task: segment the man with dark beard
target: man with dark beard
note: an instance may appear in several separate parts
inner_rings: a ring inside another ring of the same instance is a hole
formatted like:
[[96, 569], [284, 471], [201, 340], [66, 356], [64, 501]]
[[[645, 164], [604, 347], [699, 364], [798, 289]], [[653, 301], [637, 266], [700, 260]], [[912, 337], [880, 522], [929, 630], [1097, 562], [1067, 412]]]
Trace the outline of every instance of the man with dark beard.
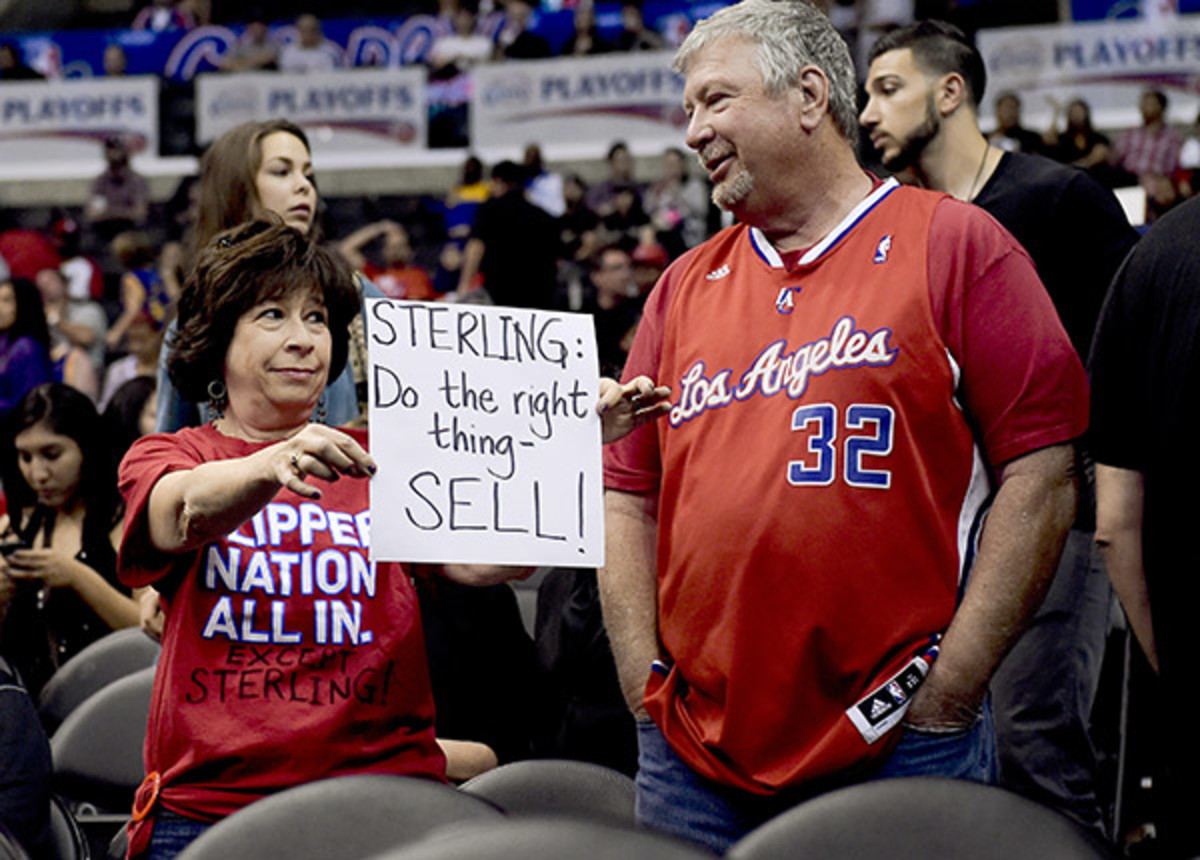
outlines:
[[[987, 79], [982, 57], [955, 26], [936, 21], [924, 21], [887, 34], [873, 46], [866, 86], [868, 101], [859, 118], [888, 169], [905, 172], [909, 181], [980, 205], [1012, 233], [1029, 253], [1077, 351], [1085, 359], [1101, 304], [1111, 279], [1137, 237], [1112, 194], [1082, 171], [1036, 155], [1009, 153], [990, 145], [979, 130], [977, 112]], [[1107, 633], [1111, 589], [1092, 541], [1094, 517], [1090, 494], [1085, 492], [1051, 590], [1034, 623], [992, 680], [1001, 784], [1056, 807], [1088, 826], [1103, 829], [1103, 818], [1095, 789], [1096, 754], [1089, 728]]]

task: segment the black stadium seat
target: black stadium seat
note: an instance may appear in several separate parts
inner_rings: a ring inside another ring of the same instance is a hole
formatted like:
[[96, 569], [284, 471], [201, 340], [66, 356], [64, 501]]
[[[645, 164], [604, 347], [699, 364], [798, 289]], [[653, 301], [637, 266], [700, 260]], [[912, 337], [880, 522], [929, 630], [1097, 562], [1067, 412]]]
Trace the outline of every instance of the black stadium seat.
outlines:
[[732, 860], [790, 860], [797, 857], [848, 860], [927, 860], [931, 858], [970, 858], [976, 860], [1104, 860], [1112, 856], [1107, 847], [1060, 814], [1001, 788], [948, 779], [916, 777], [868, 782], [821, 795], [765, 823], [732, 846], [726, 856]]
[[713, 855], [691, 844], [649, 831], [608, 823], [555, 816], [550, 818], [531, 817], [492, 822], [471, 822], [458, 827], [446, 828], [415, 844], [377, 856], [373, 860], [531, 860], [674, 860], [711, 860]]
[[273, 857], [295, 860], [359, 860], [421, 838], [440, 826], [481, 819], [502, 819], [502, 813], [487, 802], [446, 785], [415, 778], [366, 775], [341, 777], [305, 784], [257, 801], [213, 826], [181, 853], [180, 860], [256, 860]]
[[529, 760], [509, 763], [475, 777], [462, 785], [460, 790], [488, 800], [510, 815], [552, 815], [563, 814], [633, 825], [635, 790], [634, 780], [617, 771], [592, 763], [568, 760]]
[[128, 628], [112, 632], [83, 649], [59, 668], [45, 685], [38, 697], [38, 713], [48, 734], [52, 734], [68, 715], [85, 700], [100, 689], [113, 681], [153, 665], [160, 651], [160, 646], [137, 628]]

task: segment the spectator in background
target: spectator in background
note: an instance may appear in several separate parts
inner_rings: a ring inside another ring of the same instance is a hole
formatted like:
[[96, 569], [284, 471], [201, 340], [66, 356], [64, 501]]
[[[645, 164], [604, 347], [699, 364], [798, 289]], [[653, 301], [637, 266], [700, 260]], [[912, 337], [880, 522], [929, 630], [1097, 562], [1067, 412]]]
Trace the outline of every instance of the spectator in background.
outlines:
[[[141, 315], [147, 316], [159, 326], [163, 326], [173, 314], [179, 290], [177, 276], [171, 274], [171, 265], [163, 266], [157, 263], [153, 246], [146, 234], [135, 231], [119, 234], [113, 241], [113, 253], [120, 263], [124, 273], [121, 278], [122, 312], [109, 330], [106, 339], [109, 349], [115, 349], [120, 345], [133, 321]], [[167, 261], [177, 258], [180, 253], [177, 249]]]
[[662, 243], [674, 259], [685, 250], [698, 244], [705, 238], [709, 200], [707, 190], [701, 181], [688, 173], [688, 160], [681, 149], [672, 146], [666, 150], [662, 157], [660, 178], [648, 188], [644, 195], [645, 207]]
[[105, 338], [108, 326], [106, 314], [101, 306], [89, 298], [72, 298], [69, 294], [67, 280], [59, 269], [45, 269], [38, 273], [35, 282], [41, 296], [46, 319], [52, 339], [60, 338], [84, 351], [87, 355], [97, 379], [103, 371], [105, 362]]
[[0, 45], [0, 81], [42, 80], [44, 76], [26, 64], [19, 44], [11, 41], [2, 41]]
[[0, 559], [0, 576], [16, 582], [4, 628], [3, 655], [15, 664], [34, 695], [61, 664], [109, 631], [138, 624], [138, 605], [116, 582], [116, 546], [120, 538], [122, 506], [117, 491], [115, 469], [102, 424], [92, 402], [73, 388], [56, 382], [36, 387], [21, 401], [12, 418], [12, 447], [3, 453], [4, 482], [9, 501], [8, 515], [0, 520], [0, 533], [6, 541], [18, 539], [27, 546]]
[[306, 13], [297, 17], [295, 24], [296, 38], [285, 43], [279, 52], [278, 61], [279, 70], [286, 73], [305, 73], [315, 71], [326, 71], [341, 67], [343, 60], [343, 50], [335, 43], [324, 37], [320, 20], [314, 15]]
[[100, 266], [95, 260], [83, 254], [81, 249], [82, 231], [78, 222], [70, 217], [63, 217], [54, 222], [53, 234], [57, 242], [62, 261], [58, 269], [67, 282], [68, 297], [73, 300], [100, 300], [104, 298], [104, 277]]
[[591, 288], [585, 295], [582, 311], [592, 315], [595, 327], [601, 375], [617, 379], [621, 376], [640, 314], [637, 285], [634, 280], [632, 260], [626, 250], [615, 244], [604, 247], [592, 258], [589, 276]]
[[[50, 355], [54, 380], [71, 386], [86, 395], [94, 402], [99, 394], [99, 382], [103, 360], [104, 337], [106, 318], [102, 309], [92, 301], [73, 310], [66, 296], [66, 283], [57, 270], [43, 270], [38, 276], [36, 283], [42, 298], [50, 333]], [[100, 365], [95, 362], [98, 354]]]
[[144, 226], [148, 215], [149, 201], [148, 183], [131, 167], [129, 145], [123, 136], [113, 135], [104, 139], [103, 148], [106, 168], [93, 182], [89, 200], [84, 210], [84, 217], [94, 228], [100, 240], [107, 243], [120, 232]]
[[1021, 100], [1015, 92], [1005, 91], [997, 95], [994, 109], [997, 128], [988, 137], [988, 141], [991, 145], [1008, 152], [1039, 153], [1042, 148], [1042, 137], [1035, 132], [1021, 125]]
[[130, 26], [132, 30], [148, 30], [154, 32], [161, 32], [180, 29], [189, 30], [195, 26], [195, 21], [177, 0], [151, 0], [150, 4], [141, 9], [134, 19]]
[[243, 32], [236, 44], [219, 60], [218, 67], [222, 72], [273, 71], [278, 70], [280, 50], [271, 35], [266, 21], [256, 16], [246, 24]]
[[476, 30], [477, 16], [474, 4], [462, 3], [451, 14], [452, 32], [437, 37], [430, 49], [429, 60], [431, 71], [436, 78], [451, 78], [468, 70], [479, 63], [488, 61], [493, 56], [493, 45], [490, 37]]
[[671, 258], [665, 248], [659, 243], [653, 230], [647, 228], [642, 231], [638, 244], [633, 248], [630, 254], [633, 265], [633, 276], [639, 302], [643, 301], [671, 262]]
[[125, 77], [127, 70], [128, 60], [125, 50], [119, 43], [111, 42], [105, 48], [103, 55], [103, 71], [105, 77]]
[[582, 56], [600, 54], [609, 51], [610, 47], [600, 36], [597, 25], [593, 0], [582, 0], [575, 7], [573, 23], [574, 27], [572, 36], [563, 49], [562, 54], [566, 56]]
[[561, 175], [550, 171], [545, 167], [540, 146], [534, 143], [529, 143], [524, 150], [523, 163], [528, 173], [526, 193], [530, 201], [556, 219], [565, 212], [565, 202], [563, 194], [563, 179]]
[[1166, 113], [1168, 102], [1167, 96], [1160, 90], [1148, 89], [1141, 94], [1139, 104], [1143, 122], [1142, 126], [1127, 130], [1118, 137], [1110, 156], [1110, 163], [1125, 174], [1128, 184], [1141, 184], [1150, 192], [1155, 177], [1173, 177], [1179, 166], [1179, 155], [1184, 141], [1178, 131], [1166, 123]]
[[483, 161], [471, 153], [463, 162], [460, 180], [448, 193], [444, 205], [445, 228], [448, 236], [453, 240], [464, 241], [468, 238], [479, 207], [489, 198], [491, 186], [485, 178]]
[[[388, 297], [396, 299], [430, 300], [436, 297], [429, 274], [422, 268], [413, 264], [414, 253], [408, 233], [402, 226], [394, 221], [386, 219], [362, 227], [352, 233], [338, 244], [338, 250], [351, 268], [360, 271]], [[368, 258], [363, 249], [381, 237], [383, 241], [381, 249], [382, 265], [377, 265]]]
[[94, 403], [98, 400], [100, 385], [100, 377], [93, 366], [87, 353], [58, 333], [52, 332], [50, 354], [52, 369], [52, 381], [64, 384], [83, 394]]
[[40, 296], [34, 284], [27, 279], [10, 277], [6, 264], [0, 258], [0, 421], [7, 417], [29, 391], [52, 378], [52, 368], [49, 355], [50, 339]]
[[1065, 127], [1060, 132], [1058, 122], [1063, 106], [1057, 101], [1053, 102], [1054, 115], [1049, 129], [1043, 137], [1047, 155], [1061, 162], [1086, 169], [1093, 169], [1106, 164], [1112, 147], [1109, 138], [1096, 130], [1092, 123], [1090, 106], [1083, 99], [1075, 98], [1067, 104], [1065, 112]]
[[39, 271], [48, 268], [58, 268], [62, 262], [56, 242], [40, 230], [21, 228], [13, 228], [0, 233], [0, 256], [7, 264], [5, 271], [12, 277], [33, 280]]
[[155, 394], [156, 386], [154, 375], [139, 375], [127, 380], [111, 393], [102, 415], [108, 433], [114, 461], [119, 463], [137, 438], [155, 432], [156, 416]]
[[577, 174], [572, 173], [565, 177], [563, 186], [565, 207], [565, 213], [558, 219], [561, 253], [564, 259], [580, 262], [589, 259], [596, 249], [596, 237], [600, 222], [599, 216], [587, 206], [586, 199], [588, 188], [583, 179]]
[[1180, 194], [1186, 198], [1193, 196], [1197, 186], [1197, 171], [1200, 167], [1200, 114], [1191, 127], [1187, 130], [1180, 150], [1179, 163], [1179, 180]]
[[159, 353], [164, 339], [164, 325], [144, 313], [138, 315], [127, 329], [128, 353], [109, 364], [103, 378], [104, 382], [99, 399], [99, 408], [103, 411], [108, 405], [115, 392], [128, 381], [143, 376], [155, 377]]
[[640, 189], [634, 177], [634, 160], [627, 144], [623, 141], [616, 141], [611, 145], [606, 157], [608, 168], [608, 177], [592, 186], [588, 191], [586, 201], [589, 208], [603, 218], [612, 212], [614, 195], [618, 188], [632, 187], [640, 194]]
[[493, 168], [491, 197], [478, 211], [471, 237], [466, 246], [458, 288], [460, 295], [466, 295], [475, 288], [475, 275], [481, 274], [485, 291], [494, 304], [518, 307], [553, 308], [556, 286], [556, 264], [558, 252], [558, 236], [555, 220], [525, 198], [524, 188], [525, 170], [512, 161], [502, 161]]
[[504, 7], [505, 21], [498, 35], [495, 50], [496, 59], [536, 59], [550, 57], [552, 52], [549, 44], [545, 38], [531, 31], [532, 21], [536, 6], [535, 0], [505, 0]]
[[660, 35], [646, 26], [640, 0], [623, 0], [621, 7], [622, 28], [616, 40], [616, 50], [623, 52], [661, 50], [666, 46]]
[[644, 228], [650, 224], [650, 220], [642, 205], [641, 198], [636, 187], [629, 185], [615, 187], [610, 211], [600, 218], [604, 234], [603, 239], [607, 242], [621, 242], [631, 246], [639, 241]]

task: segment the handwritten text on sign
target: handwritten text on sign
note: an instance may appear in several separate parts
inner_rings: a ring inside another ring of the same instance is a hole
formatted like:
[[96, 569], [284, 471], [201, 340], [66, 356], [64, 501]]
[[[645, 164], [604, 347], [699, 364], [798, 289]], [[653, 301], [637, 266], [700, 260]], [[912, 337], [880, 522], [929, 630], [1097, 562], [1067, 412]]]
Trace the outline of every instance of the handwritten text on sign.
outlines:
[[590, 316], [537, 310], [368, 299], [369, 415], [373, 454], [380, 468], [371, 485], [373, 558], [381, 560], [593, 566], [603, 565], [603, 538], [600, 429], [595, 409], [598, 393], [598, 361]]

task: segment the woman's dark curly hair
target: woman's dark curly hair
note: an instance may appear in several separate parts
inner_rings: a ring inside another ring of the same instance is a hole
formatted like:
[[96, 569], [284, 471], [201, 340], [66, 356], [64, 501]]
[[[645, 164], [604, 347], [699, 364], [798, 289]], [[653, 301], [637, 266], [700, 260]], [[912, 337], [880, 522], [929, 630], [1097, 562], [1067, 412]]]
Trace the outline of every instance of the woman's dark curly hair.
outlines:
[[177, 302], [179, 325], [168, 345], [167, 371], [182, 397], [193, 402], [209, 401], [208, 385], [214, 381], [224, 382], [225, 359], [238, 318], [261, 302], [280, 298], [299, 290], [311, 290], [322, 295], [333, 344], [328, 379], [336, 378], [344, 369], [348, 352], [348, 326], [360, 307], [360, 298], [352, 273], [339, 257], [316, 244], [298, 230], [285, 225], [276, 215], [267, 220], [253, 221], [218, 234], [199, 254]]

